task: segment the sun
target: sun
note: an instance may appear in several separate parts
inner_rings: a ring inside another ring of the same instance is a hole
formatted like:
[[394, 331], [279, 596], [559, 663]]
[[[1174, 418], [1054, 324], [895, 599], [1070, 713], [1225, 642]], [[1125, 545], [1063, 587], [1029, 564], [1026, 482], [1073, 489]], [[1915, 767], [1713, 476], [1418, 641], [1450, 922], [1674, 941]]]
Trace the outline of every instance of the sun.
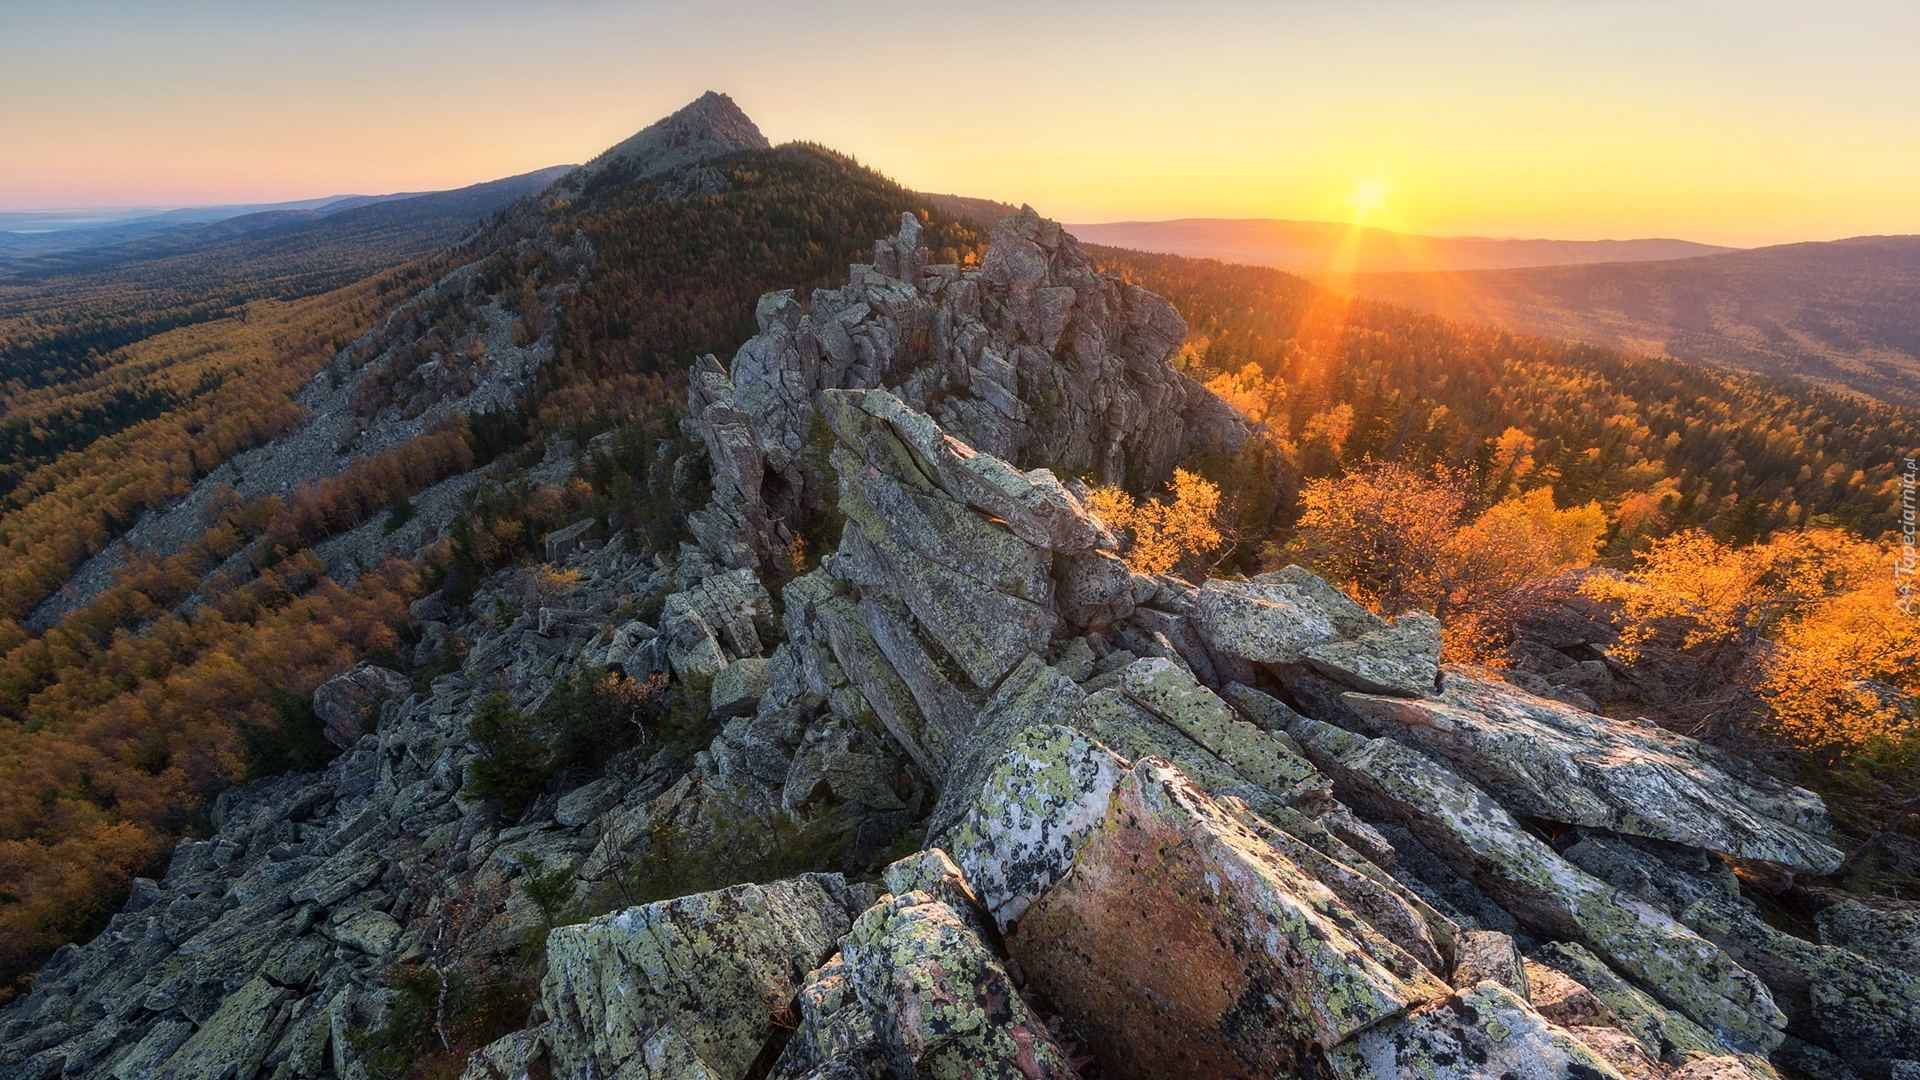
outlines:
[[1386, 213], [1386, 198], [1391, 189], [1386, 182], [1376, 177], [1356, 181], [1354, 189], [1343, 201], [1353, 207], [1353, 221], [1358, 225], [1370, 216], [1380, 216]]

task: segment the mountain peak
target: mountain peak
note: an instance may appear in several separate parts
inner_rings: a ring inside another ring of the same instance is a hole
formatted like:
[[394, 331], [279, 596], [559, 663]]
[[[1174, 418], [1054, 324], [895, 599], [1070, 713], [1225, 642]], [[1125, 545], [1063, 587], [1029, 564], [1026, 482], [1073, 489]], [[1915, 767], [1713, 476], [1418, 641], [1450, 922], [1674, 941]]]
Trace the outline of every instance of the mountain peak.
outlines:
[[630, 179], [639, 179], [715, 157], [747, 150], [768, 148], [770, 143], [748, 116], [725, 94], [710, 90], [692, 102], [619, 143], [586, 165], [570, 179], [575, 185], [615, 170]]

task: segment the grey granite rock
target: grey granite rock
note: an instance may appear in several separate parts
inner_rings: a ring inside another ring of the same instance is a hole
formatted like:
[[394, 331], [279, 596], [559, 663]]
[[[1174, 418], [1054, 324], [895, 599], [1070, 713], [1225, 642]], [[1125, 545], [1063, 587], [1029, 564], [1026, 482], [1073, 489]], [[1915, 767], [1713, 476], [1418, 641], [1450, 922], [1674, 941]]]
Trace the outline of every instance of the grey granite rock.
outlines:
[[1651, 725], [1617, 721], [1534, 696], [1505, 683], [1479, 679], [1450, 668], [1441, 695], [1419, 700], [1358, 694], [1345, 695], [1347, 706], [1382, 729], [1434, 753], [1476, 779], [1519, 812], [1546, 819], [1657, 838], [1820, 873], [1837, 867], [1842, 854], [1822, 837], [1830, 826], [1818, 796], [1777, 781], [1760, 789], [1724, 766], [1725, 755], [1696, 741]]

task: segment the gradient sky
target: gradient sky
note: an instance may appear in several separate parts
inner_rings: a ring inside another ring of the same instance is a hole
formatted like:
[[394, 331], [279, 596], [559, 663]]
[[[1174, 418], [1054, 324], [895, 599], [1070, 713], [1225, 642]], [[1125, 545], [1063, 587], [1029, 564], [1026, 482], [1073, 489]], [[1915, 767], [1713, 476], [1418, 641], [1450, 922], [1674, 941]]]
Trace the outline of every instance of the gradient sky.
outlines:
[[0, 0], [0, 209], [246, 202], [451, 187], [588, 157], [709, 88], [728, 91], [774, 140], [809, 139], [849, 152], [912, 187], [1024, 202], [1067, 222], [1214, 216], [1349, 220], [1366, 204], [1369, 224], [1428, 233], [1585, 238], [1668, 236], [1742, 245], [1920, 231], [1920, 5], [1912, 0], [1557, 2], [1128, 3], [967, 0], [943, 4], [434, 0], [115, 3], [98, 0]]

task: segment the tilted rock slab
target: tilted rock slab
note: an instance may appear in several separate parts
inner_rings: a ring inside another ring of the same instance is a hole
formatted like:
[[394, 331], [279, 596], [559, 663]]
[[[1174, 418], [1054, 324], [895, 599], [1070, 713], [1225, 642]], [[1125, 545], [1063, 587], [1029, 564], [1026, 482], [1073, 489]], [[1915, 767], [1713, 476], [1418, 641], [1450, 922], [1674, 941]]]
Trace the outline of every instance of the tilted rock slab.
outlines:
[[929, 266], [919, 219], [903, 213], [899, 235], [876, 243], [873, 263], [852, 266], [846, 287], [815, 291], [806, 306], [790, 291], [764, 295], [755, 310], [760, 332], [737, 351], [729, 372], [709, 357], [699, 361], [687, 429], [704, 440], [716, 464], [716, 502], [693, 517], [704, 547], [730, 565], [772, 558], [787, 539], [778, 523], [819, 502], [824, 493], [806, 491], [803, 470], [817, 400], [824, 391], [890, 386], [901, 401], [976, 450], [997, 460], [1048, 464], [1138, 486], [1156, 486], [1194, 451], [1238, 449], [1250, 430], [1233, 408], [1170, 364], [1188, 330], [1171, 304], [1145, 290], [1098, 273], [1091, 258], [1054, 224], [1025, 209], [997, 225], [980, 267]]
[[1320, 1047], [1336, 1046], [1362, 1030], [1450, 992], [1448, 987], [1372, 929], [1326, 888], [1225, 813], [1170, 765], [1150, 760], [1138, 764], [1117, 783], [1103, 817], [1087, 836], [1068, 873], [1031, 904], [1008, 938], [1009, 949], [1048, 997], [1077, 1019], [1108, 1069], [1120, 1077], [1217, 1077], [1285, 1073], [1317, 1064]]
[[1529, 694], [1507, 683], [1478, 679], [1450, 669], [1439, 697], [1425, 700], [1349, 693], [1342, 698], [1353, 711], [1391, 729], [1392, 734], [1440, 756], [1487, 787], [1517, 812], [1562, 823], [1592, 826], [1780, 864], [1815, 873], [1831, 872], [1844, 856], [1822, 838], [1829, 825], [1819, 796], [1777, 781], [1762, 789], [1723, 768], [1724, 755], [1696, 741], [1649, 724], [1627, 724]]
[[1627, 895], [1575, 866], [1524, 829], [1491, 797], [1438, 761], [1387, 739], [1371, 739], [1302, 717], [1290, 729], [1319, 769], [1333, 776], [1344, 799], [1359, 799], [1412, 830], [1426, 845], [1477, 882], [1526, 925], [1551, 936], [1584, 940], [1594, 951], [1735, 1049], [1766, 1052], [1779, 1043], [1786, 1020], [1763, 983], [1718, 947], [1666, 913]]
[[747, 885], [650, 904], [552, 931], [548, 938], [548, 970], [541, 984], [542, 1001], [552, 1022], [546, 1038], [558, 1076], [676, 1077], [703, 1075], [690, 1070], [695, 1063], [716, 1078], [740, 1077], [762, 1052], [778, 1009], [794, 999], [809, 973], [832, 955], [852, 923], [853, 900], [839, 874], [811, 874], [766, 885]]
[[1435, 693], [1439, 673], [1440, 627], [1436, 618], [1421, 612], [1409, 612], [1391, 624], [1370, 612], [1325, 581], [1301, 567], [1291, 566], [1241, 582], [1208, 580], [1193, 601], [1192, 617], [1211, 651], [1257, 664], [1305, 665], [1356, 690], [1418, 697]]
[[843, 940], [842, 953], [852, 987], [864, 1006], [896, 1077], [1024, 1077], [1047, 1080], [1077, 1075], [1045, 1026], [1026, 1006], [1003, 965], [960, 911], [928, 893], [916, 890], [888, 898], [861, 914]]
[[1550, 1024], [1513, 990], [1489, 980], [1430, 1004], [1401, 1019], [1373, 1027], [1328, 1054], [1335, 1074], [1345, 1080], [1480, 1080], [1489, 1076], [1509, 1080], [1621, 1080], [1619, 1072], [1570, 1032]]
[[1115, 785], [1128, 767], [1124, 760], [1072, 728], [1052, 725], [1029, 728], [1022, 732], [998, 763], [950, 841], [951, 852], [1002, 931], [1019, 921], [1035, 898], [1046, 892], [1069, 868], [1087, 836], [1104, 816]]

